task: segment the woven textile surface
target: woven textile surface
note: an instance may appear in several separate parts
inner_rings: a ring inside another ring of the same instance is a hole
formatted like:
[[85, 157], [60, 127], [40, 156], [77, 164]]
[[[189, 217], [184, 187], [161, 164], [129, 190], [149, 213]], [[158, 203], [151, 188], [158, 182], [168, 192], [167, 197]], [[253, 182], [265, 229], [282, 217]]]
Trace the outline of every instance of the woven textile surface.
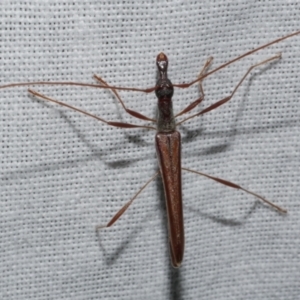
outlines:
[[[251, 55], [206, 78], [203, 82], [205, 100], [196, 108], [196, 112], [229, 95], [250, 66], [282, 52], [282, 58], [254, 69], [240, 87], [230, 102], [200, 117], [190, 120], [178, 128], [182, 134], [182, 166], [229, 180], [265, 197], [289, 211], [287, 216], [279, 213], [252, 196], [188, 172], [182, 173], [185, 228], [185, 254], [181, 269], [171, 268], [169, 253], [166, 212], [160, 176], [146, 188], [115, 225], [96, 234], [95, 226], [104, 224], [158, 171], [154, 143], [155, 131], [143, 129], [121, 129], [112, 127], [76, 112], [31, 96], [25, 86], [0, 89], [1, 182], [0, 187], [0, 299], [286, 299], [300, 299], [300, 212], [299, 186], [300, 108], [300, 36], [295, 36]], [[2, 1], [0, 5], [0, 84], [34, 81], [64, 81], [96, 83], [92, 76], [96, 73], [110, 84], [117, 86], [147, 88], [156, 85], [156, 55], [162, 51], [169, 57], [169, 77], [173, 83], [189, 82], [196, 79], [208, 56], [214, 57], [210, 70], [254, 48], [300, 29], [299, 23], [300, 5], [298, 1], [55, 1]], [[127, 115], [111, 91], [77, 86], [38, 85], [29, 87], [43, 94], [82, 109], [110, 121], [149, 124]], [[155, 119], [156, 95], [129, 91], [119, 91], [127, 107]], [[176, 113], [201, 96], [197, 84], [187, 89], [176, 89], [173, 98]]]

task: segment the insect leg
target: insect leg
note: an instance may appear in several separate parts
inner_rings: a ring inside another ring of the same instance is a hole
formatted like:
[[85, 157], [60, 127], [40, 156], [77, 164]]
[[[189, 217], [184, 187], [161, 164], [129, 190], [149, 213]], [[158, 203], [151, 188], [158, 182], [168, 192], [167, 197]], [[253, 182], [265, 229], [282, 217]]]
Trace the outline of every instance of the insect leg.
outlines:
[[[125, 111], [132, 116], [139, 119], [147, 121], [156, 122], [156, 120], [143, 115], [143, 114], [140, 113], [133, 110], [127, 108], [124, 103], [119, 94], [116, 90], [117, 89], [111, 89], [111, 90], [117, 98], [120, 103]], [[98, 75], [94, 75], [94, 78], [102, 85], [107, 87], [109, 86], [106, 81], [105, 81], [100, 77]]]
[[[198, 76], [199, 79], [205, 74], [212, 63], [213, 59], [213, 57], [209, 57], [206, 61], [203, 67]], [[203, 97], [204, 99], [204, 93], [202, 85], [202, 80], [199, 81], [199, 86], [201, 94]]]
[[202, 115], [212, 110], [213, 110], [231, 100], [233, 96], [242, 83], [250, 72], [255, 68], [259, 66], [267, 63], [273, 60], [281, 58], [281, 53], [278, 54], [265, 60], [250, 67], [248, 70], [236, 86], [231, 94], [223, 99], [215, 103], [203, 110], [193, 115], [192, 115], [176, 124], [177, 125], [179, 125], [191, 119], [200, 115]]
[[[270, 42], [266, 44], [262, 45], [243, 54], [223, 64], [211, 71], [203, 75], [204, 78], [198, 78], [191, 82], [182, 84], [173, 84], [174, 87], [183, 88], [187, 88], [196, 83], [216, 72], [232, 64], [237, 61], [241, 60], [241, 59], [250, 55], [258, 51], [280, 42], [284, 40], [300, 34], [300, 30], [298, 31], [297, 31], [277, 39]], [[143, 90], [143, 92], [148, 92], [153, 91], [150, 89], [145, 89], [147, 90]]]
[[226, 180], [220, 178], [214, 177], [210, 175], [200, 172], [186, 168], [182, 168], [183, 170], [203, 176], [213, 180], [227, 186], [238, 189], [242, 190], [247, 193], [252, 195], [258, 198], [264, 202], [271, 206], [277, 210], [282, 213], [287, 213], [287, 210], [284, 209], [266, 199], [259, 195], [240, 186], [236, 184]]
[[[199, 81], [199, 88], [201, 93], [201, 97], [190, 104], [175, 116], [175, 118], [188, 112], [195, 108], [198, 105], [203, 101], [204, 97], [204, 93], [202, 85], [202, 81]], [[213, 59], [213, 57], [209, 57], [206, 61], [202, 69], [199, 74], [198, 78], [200, 78], [204, 75], [211, 64]]]
[[97, 116], [85, 111], [75, 107], [68, 104], [54, 99], [44, 95], [38, 92], [31, 89], [27, 90], [34, 96], [57, 104], [71, 109], [80, 113], [88, 116], [105, 123], [108, 125], [123, 128], [143, 128], [156, 130], [157, 129], [151, 126], [146, 126], [138, 125], [127, 123], [117, 122], [107, 121]]
[[101, 229], [106, 228], [111, 226], [119, 219], [132, 203], [138, 196], [148, 185], [150, 183], [158, 176], [159, 172], [159, 171], [155, 173], [146, 183], [134, 196], [134, 197], [129, 200], [113, 217], [106, 225], [102, 225], [96, 226], [96, 231], [98, 231]]

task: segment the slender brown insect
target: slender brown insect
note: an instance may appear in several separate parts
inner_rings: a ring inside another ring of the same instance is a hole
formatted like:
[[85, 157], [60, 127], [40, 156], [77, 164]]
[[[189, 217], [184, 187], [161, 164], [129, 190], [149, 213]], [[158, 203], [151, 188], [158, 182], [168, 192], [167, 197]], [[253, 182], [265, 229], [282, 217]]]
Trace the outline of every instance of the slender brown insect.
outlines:
[[[193, 170], [181, 167], [181, 140], [180, 133], [176, 131], [176, 127], [184, 122], [213, 110], [231, 100], [234, 94], [250, 72], [255, 68], [259, 66], [280, 58], [281, 54], [275, 55], [250, 67], [229, 96], [222, 99], [201, 111], [190, 116], [177, 123], [176, 124], [175, 118], [193, 110], [204, 98], [204, 94], [201, 82], [204, 78], [249, 55], [262, 49], [296, 35], [300, 34], [300, 30], [261, 46], [242, 55], [224, 64], [209, 72], [206, 72], [212, 61], [212, 58], [208, 58], [198, 78], [191, 82], [186, 84], [172, 84], [167, 75], [168, 61], [167, 56], [163, 53], [158, 54], [156, 61], [158, 72], [158, 80], [155, 87], [144, 89], [118, 87], [110, 86], [101, 78], [95, 75], [94, 77], [100, 84], [93, 84], [73, 82], [38, 82], [16, 83], [0, 86], [0, 89], [22, 86], [35, 85], [69, 85], [98, 88], [102, 88], [110, 89], [115, 95], [125, 111], [135, 118], [156, 123], [156, 127], [144, 125], [107, 121], [97, 116], [62, 102], [53, 99], [31, 89], [28, 91], [33, 95], [43, 99], [66, 107], [91, 117], [108, 125], [123, 128], [144, 128], [156, 130], [155, 142], [160, 171], [155, 173], [146, 183], [113, 217], [105, 226], [98, 226], [96, 230], [106, 227], [112, 226], [122, 215], [141, 192], [145, 189], [148, 184], [161, 174], [163, 182], [167, 209], [170, 251], [171, 255], [172, 264], [175, 268], [180, 266], [183, 259], [184, 251], [184, 232], [181, 183], [181, 170], [188, 171], [211, 179], [227, 186], [241, 190], [256, 197], [282, 213], [286, 213], [287, 211], [257, 194], [245, 189], [237, 184]], [[157, 120], [148, 117], [127, 108], [118, 94], [117, 90], [138, 91], [148, 93], [155, 91], [156, 96], [158, 99], [158, 107]], [[190, 104], [178, 114], [174, 116], [172, 106], [172, 98], [175, 87], [182, 88], [186, 88], [198, 82], [199, 84], [201, 93], [201, 97]]]

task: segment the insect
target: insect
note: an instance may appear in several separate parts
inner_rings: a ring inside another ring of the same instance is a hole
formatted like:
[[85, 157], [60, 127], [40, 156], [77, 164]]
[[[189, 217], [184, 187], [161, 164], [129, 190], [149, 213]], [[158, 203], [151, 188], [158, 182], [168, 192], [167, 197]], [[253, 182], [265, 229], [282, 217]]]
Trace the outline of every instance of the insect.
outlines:
[[[75, 107], [49, 97], [31, 89], [28, 90], [32, 95], [68, 108], [93, 118], [108, 125], [121, 128], [144, 128], [157, 131], [155, 138], [155, 143], [159, 166], [159, 171], [154, 174], [144, 185], [112, 218], [105, 226], [98, 226], [97, 230], [106, 227], [110, 227], [118, 220], [137, 197], [147, 186], [151, 182], [160, 174], [163, 182], [165, 195], [168, 219], [169, 242], [170, 248], [171, 260], [173, 267], [178, 268], [182, 263], [184, 252], [184, 232], [181, 183], [181, 170], [191, 172], [211, 179], [229, 187], [241, 190], [256, 197], [282, 213], [286, 213], [287, 211], [259, 195], [236, 184], [226, 180], [208, 175], [204, 173], [181, 167], [181, 139], [180, 134], [176, 129], [177, 126], [191, 119], [202, 115], [209, 112], [230, 101], [237, 90], [248, 75], [254, 68], [280, 58], [282, 54], [277, 54], [250, 67], [229, 96], [222, 99], [201, 111], [187, 117], [176, 124], [176, 118], [190, 112], [204, 100], [204, 94], [202, 86], [202, 80], [214, 73], [237, 61], [262, 49], [296, 35], [300, 34], [300, 30], [252, 50], [208, 72], [213, 58], [207, 59], [200, 74], [197, 79], [189, 83], [183, 84], [172, 84], [167, 75], [168, 63], [168, 57], [163, 53], [158, 54], [156, 61], [158, 73], [158, 80], [153, 88], [143, 89], [109, 86], [101, 77], [94, 75], [94, 77], [99, 83], [93, 84], [73, 82], [37, 82], [15, 83], [0, 86], [0, 89], [23, 86], [34, 85], [68, 85], [88, 87], [106, 89], [110, 89], [115, 95], [125, 111], [132, 116], [141, 120], [155, 123], [156, 127], [145, 125], [139, 125], [128, 123], [109, 121]], [[138, 91], [148, 93], [155, 91], [156, 96], [158, 100], [157, 119], [153, 119], [133, 110], [127, 108], [118, 93], [118, 90]], [[174, 87], [183, 88], [187, 88], [195, 83], [199, 83], [201, 97], [191, 103], [179, 113], [174, 115], [172, 107], [172, 99]]]

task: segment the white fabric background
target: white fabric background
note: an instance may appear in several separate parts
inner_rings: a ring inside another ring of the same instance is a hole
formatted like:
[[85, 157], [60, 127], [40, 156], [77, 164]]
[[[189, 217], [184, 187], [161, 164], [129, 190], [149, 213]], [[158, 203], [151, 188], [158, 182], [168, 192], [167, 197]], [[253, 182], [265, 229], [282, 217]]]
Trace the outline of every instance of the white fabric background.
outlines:
[[[282, 60], [253, 71], [230, 103], [186, 124], [181, 128], [183, 140], [182, 165], [233, 181], [262, 195], [289, 210], [288, 216], [283, 216], [244, 193], [224, 187], [192, 174], [183, 173], [183, 183], [186, 247], [183, 265], [179, 270], [173, 270], [170, 264], [163, 193], [160, 178], [149, 185], [123, 217], [111, 228], [95, 234], [95, 225], [108, 222], [112, 216], [157, 170], [153, 138], [155, 133], [144, 130], [123, 130], [107, 126], [74, 112], [34, 99], [28, 95], [26, 87], [0, 90], [1, 169], [0, 212], [0, 299], [286, 299], [299, 299], [300, 254], [299, 173], [300, 83], [300, 35], [259, 52], [204, 80], [206, 98], [201, 109], [229, 94], [250, 65], [282, 51]], [[188, 82], [196, 77], [207, 57], [214, 56], [213, 68], [253, 48], [299, 29], [299, 1], [115, 1], [2, 1], [0, 5], [0, 84], [37, 80], [93, 82], [92, 75], [96, 73], [104, 77], [109, 83], [120, 86], [151, 87], [156, 83], [155, 57], [161, 50], [169, 56], [169, 76], [173, 83]], [[35, 86], [34, 90], [89, 111], [109, 120], [143, 123], [126, 115], [109, 91], [57, 86]], [[128, 107], [153, 117], [155, 113], [156, 97], [142, 93], [122, 92], [122, 96]], [[178, 111], [200, 96], [196, 86], [186, 90], [175, 90], [174, 109]]]

